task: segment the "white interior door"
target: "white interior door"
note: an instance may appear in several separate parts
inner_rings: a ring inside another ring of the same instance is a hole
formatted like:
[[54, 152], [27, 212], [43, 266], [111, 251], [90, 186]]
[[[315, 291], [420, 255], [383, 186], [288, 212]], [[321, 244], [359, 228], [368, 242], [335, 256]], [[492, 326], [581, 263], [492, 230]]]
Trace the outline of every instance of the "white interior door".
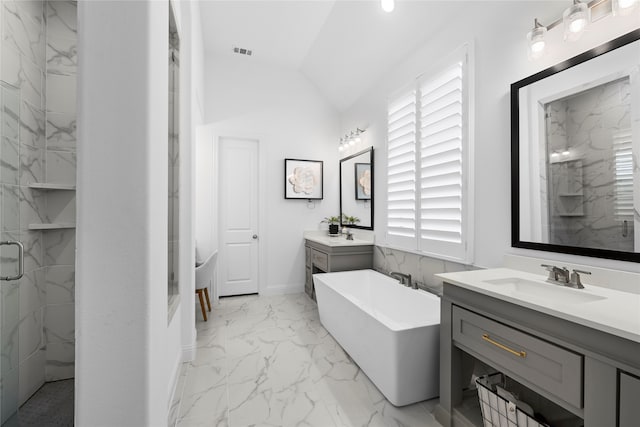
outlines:
[[219, 296], [225, 296], [258, 293], [258, 165], [258, 142], [254, 140], [235, 138], [220, 138], [220, 172], [219, 189], [220, 229], [221, 247], [219, 269], [220, 279]]

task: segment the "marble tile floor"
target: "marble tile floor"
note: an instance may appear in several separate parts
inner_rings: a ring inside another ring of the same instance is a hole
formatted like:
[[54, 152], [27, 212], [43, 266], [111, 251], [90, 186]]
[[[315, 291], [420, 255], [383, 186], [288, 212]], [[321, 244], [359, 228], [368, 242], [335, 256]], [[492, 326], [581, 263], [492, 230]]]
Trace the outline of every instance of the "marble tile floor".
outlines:
[[250, 426], [309, 426], [320, 427], [345, 426], [439, 427], [432, 414], [438, 399], [398, 408], [389, 403], [367, 377], [342, 349], [320, 323], [316, 304], [303, 293], [268, 297], [252, 296], [225, 298], [214, 307], [208, 322], [197, 320], [197, 356], [195, 361], [183, 364], [170, 413], [169, 422], [170, 427], [223, 426], [239, 427]]

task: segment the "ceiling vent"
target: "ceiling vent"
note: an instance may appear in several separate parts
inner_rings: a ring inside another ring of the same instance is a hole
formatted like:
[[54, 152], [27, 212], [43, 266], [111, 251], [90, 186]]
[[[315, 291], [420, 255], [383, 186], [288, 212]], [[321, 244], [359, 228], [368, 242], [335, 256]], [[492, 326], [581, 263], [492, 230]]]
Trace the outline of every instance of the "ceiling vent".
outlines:
[[251, 50], [244, 48], [234, 47], [233, 51], [238, 54], [250, 56], [252, 55], [252, 50]]

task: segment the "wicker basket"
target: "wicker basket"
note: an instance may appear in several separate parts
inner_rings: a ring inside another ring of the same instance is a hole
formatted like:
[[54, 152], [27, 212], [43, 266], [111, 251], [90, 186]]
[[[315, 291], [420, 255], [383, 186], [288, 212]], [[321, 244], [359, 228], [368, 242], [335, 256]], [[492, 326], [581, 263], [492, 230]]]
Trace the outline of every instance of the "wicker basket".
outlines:
[[515, 406], [516, 404], [505, 399], [498, 395], [495, 390], [495, 385], [504, 383], [504, 376], [500, 373], [487, 375], [477, 378], [476, 382], [484, 424], [484, 427], [550, 427], [536, 420]]

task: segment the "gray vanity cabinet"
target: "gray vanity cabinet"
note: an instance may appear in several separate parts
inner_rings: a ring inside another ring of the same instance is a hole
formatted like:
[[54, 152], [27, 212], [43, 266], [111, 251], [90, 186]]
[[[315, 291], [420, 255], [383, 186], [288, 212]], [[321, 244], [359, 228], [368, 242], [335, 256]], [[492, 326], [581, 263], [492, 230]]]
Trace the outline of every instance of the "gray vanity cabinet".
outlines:
[[365, 269], [369, 269], [373, 267], [373, 244], [364, 245], [346, 246], [342, 245], [336, 246], [330, 246], [306, 239], [305, 244], [306, 274], [305, 291], [315, 302], [315, 293], [312, 275], [316, 273]]
[[494, 370], [502, 372], [542, 398], [551, 401], [551, 405], [575, 420], [573, 424], [588, 427], [621, 427], [638, 426], [640, 417], [640, 343], [495, 298], [445, 282], [441, 306], [441, 342], [440, 403], [435, 412], [437, 420], [444, 426], [459, 425], [483, 425], [478, 408], [469, 410], [477, 401], [477, 396], [469, 387], [476, 360], [480, 361]]
[[640, 378], [624, 373], [620, 373], [620, 386], [619, 409], [619, 427], [637, 427], [640, 423]]
[[453, 306], [453, 339], [461, 348], [468, 349], [470, 353], [478, 354], [495, 364], [499, 365], [504, 373], [514, 377], [520, 377], [552, 393], [577, 408], [582, 405], [582, 356], [523, 332], [456, 306]]

